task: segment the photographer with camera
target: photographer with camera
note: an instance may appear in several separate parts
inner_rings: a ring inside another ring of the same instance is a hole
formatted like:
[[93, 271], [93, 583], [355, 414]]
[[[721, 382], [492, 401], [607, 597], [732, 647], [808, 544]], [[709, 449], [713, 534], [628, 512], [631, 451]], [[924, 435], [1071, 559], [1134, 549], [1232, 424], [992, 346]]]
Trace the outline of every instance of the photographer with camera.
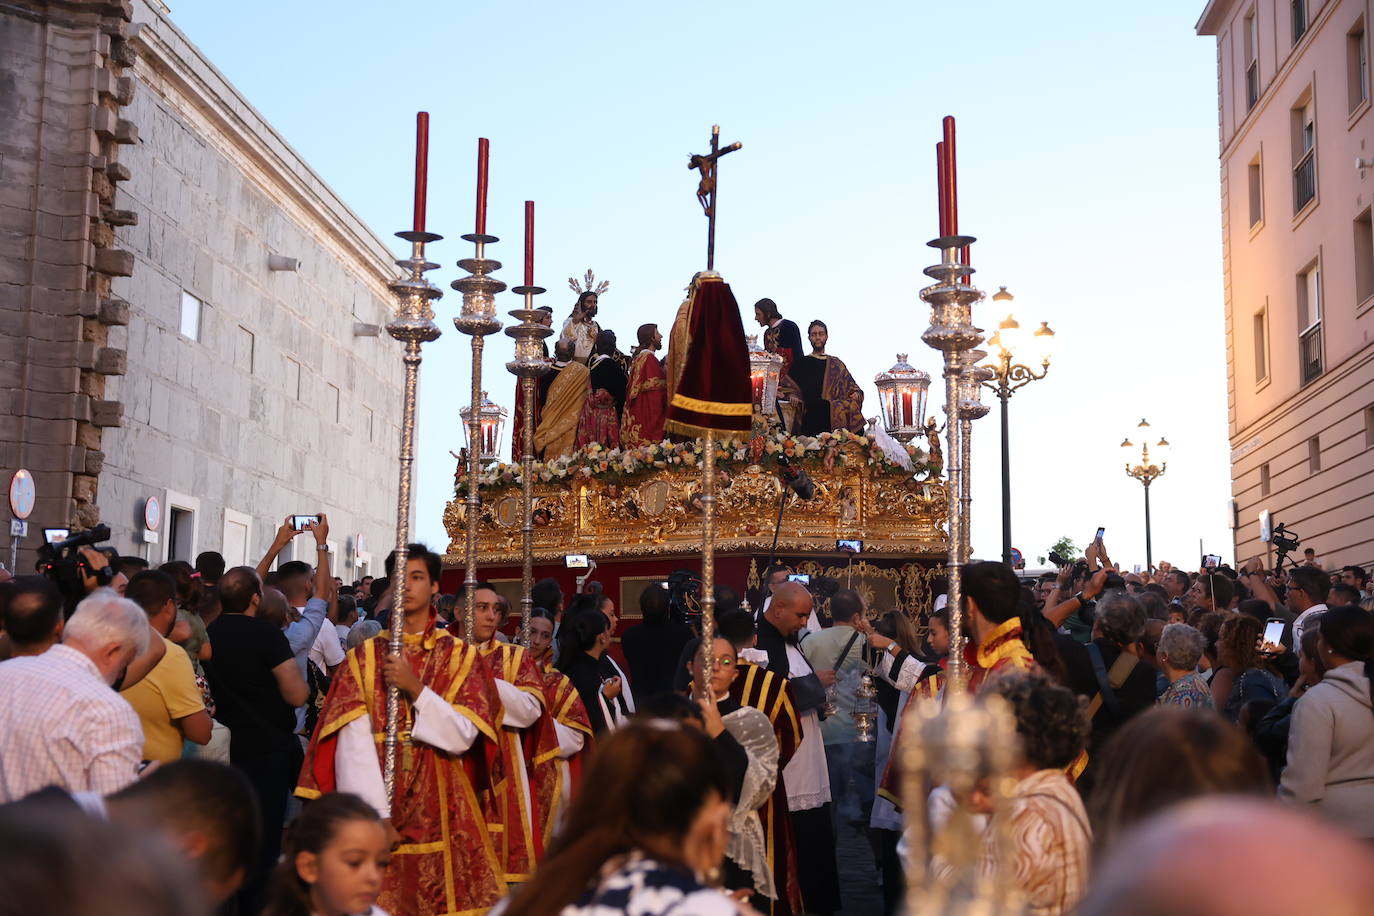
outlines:
[[1113, 571], [1101, 562], [1106, 554], [1099, 538], [1095, 539], [1087, 548], [1084, 559], [1071, 563], [1052, 551], [1050, 559], [1060, 567], [1054, 588], [1046, 598], [1043, 615], [1055, 628], [1061, 628], [1078, 642], [1087, 643], [1091, 638], [1096, 598], [1108, 587], [1109, 577]]

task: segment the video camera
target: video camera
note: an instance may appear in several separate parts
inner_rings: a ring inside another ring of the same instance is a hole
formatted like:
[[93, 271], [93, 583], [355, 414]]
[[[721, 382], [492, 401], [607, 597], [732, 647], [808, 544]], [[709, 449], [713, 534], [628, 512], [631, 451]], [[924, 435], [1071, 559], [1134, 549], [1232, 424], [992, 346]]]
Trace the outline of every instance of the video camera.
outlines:
[[1286, 531], [1284, 523], [1280, 523], [1273, 528], [1270, 537], [1270, 542], [1274, 547], [1277, 556], [1275, 570], [1276, 575], [1282, 568], [1288, 554], [1298, 549], [1301, 543], [1299, 535], [1294, 532]]
[[118, 553], [112, 547], [96, 548], [109, 559], [108, 566], [93, 571], [78, 550], [82, 547], [92, 547], [111, 538], [108, 525], [101, 524], [60, 541], [43, 544], [38, 548], [39, 572], [52, 580], [62, 594], [68, 608], [72, 607], [86, 595], [85, 578], [92, 575], [100, 586], [108, 586], [115, 576], [114, 564], [118, 559]]
[[669, 592], [670, 612], [672, 619], [681, 622], [694, 623], [701, 615], [700, 603], [701, 578], [690, 570], [679, 569], [674, 571], [667, 580], [666, 586]]

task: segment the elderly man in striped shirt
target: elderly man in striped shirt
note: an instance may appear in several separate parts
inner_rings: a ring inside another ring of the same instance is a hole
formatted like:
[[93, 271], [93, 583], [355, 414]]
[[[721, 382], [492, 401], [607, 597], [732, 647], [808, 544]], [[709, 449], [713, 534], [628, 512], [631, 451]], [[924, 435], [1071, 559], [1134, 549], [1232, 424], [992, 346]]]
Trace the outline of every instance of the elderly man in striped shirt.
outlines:
[[0, 802], [9, 802], [51, 785], [73, 792], [113, 793], [135, 781], [141, 764], [144, 738], [136, 711], [110, 687], [122, 679], [131, 661], [147, 649], [150, 633], [147, 617], [139, 606], [108, 589], [98, 589], [79, 604], [63, 630], [62, 641], [40, 655], [21, 657], [0, 663], [0, 783]]

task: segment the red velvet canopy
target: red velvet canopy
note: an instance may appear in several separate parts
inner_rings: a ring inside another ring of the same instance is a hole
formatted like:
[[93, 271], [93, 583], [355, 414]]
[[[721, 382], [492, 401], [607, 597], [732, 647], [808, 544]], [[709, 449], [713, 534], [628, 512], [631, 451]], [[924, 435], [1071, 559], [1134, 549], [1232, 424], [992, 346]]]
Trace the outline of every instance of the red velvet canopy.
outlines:
[[666, 429], [670, 433], [693, 437], [705, 436], [709, 432], [749, 432], [752, 420], [752, 398], [748, 352], [738, 306], [729, 286], [718, 276], [705, 276], [698, 281], [692, 295], [688, 325], [687, 351], [680, 379], [668, 407]]

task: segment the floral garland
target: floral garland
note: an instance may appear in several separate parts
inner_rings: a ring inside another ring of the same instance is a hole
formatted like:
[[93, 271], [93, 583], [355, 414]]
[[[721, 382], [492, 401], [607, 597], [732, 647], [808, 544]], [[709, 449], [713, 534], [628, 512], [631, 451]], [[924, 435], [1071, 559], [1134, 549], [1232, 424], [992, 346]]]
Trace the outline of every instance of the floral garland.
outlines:
[[[736, 473], [764, 456], [784, 455], [801, 468], [831, 471], [834, 467], [868, 467], [879, 473], [902, 477], [929, 475], [932, 469], [925, 452], [912, 444], [904, 446], [914, 468], [910, 472], [894, 461], [871, 437], [842, 430], [811, 436], [776, 433], [750, 438], [716, 439], [717, 467], [728, 473]], [[674, 442], [666, 440], [630, 449], [607, 448], [595, 443], [575, 452], [549, 461], [535, 461], [531, 469], [535, 483], [590, 481], [612, 484], [625, 484], [658, 471], [673, 468], [693, 468], [701, 466], [704, 444], [702, 439]], [[518, 463], [495, 463], [485, 468], [477, 479], [481, 490], [497, 491], [522, 485], [522, 466]], [[456, 477], [456, 495], [466, 496], [466, 466], [460, 463]]]

